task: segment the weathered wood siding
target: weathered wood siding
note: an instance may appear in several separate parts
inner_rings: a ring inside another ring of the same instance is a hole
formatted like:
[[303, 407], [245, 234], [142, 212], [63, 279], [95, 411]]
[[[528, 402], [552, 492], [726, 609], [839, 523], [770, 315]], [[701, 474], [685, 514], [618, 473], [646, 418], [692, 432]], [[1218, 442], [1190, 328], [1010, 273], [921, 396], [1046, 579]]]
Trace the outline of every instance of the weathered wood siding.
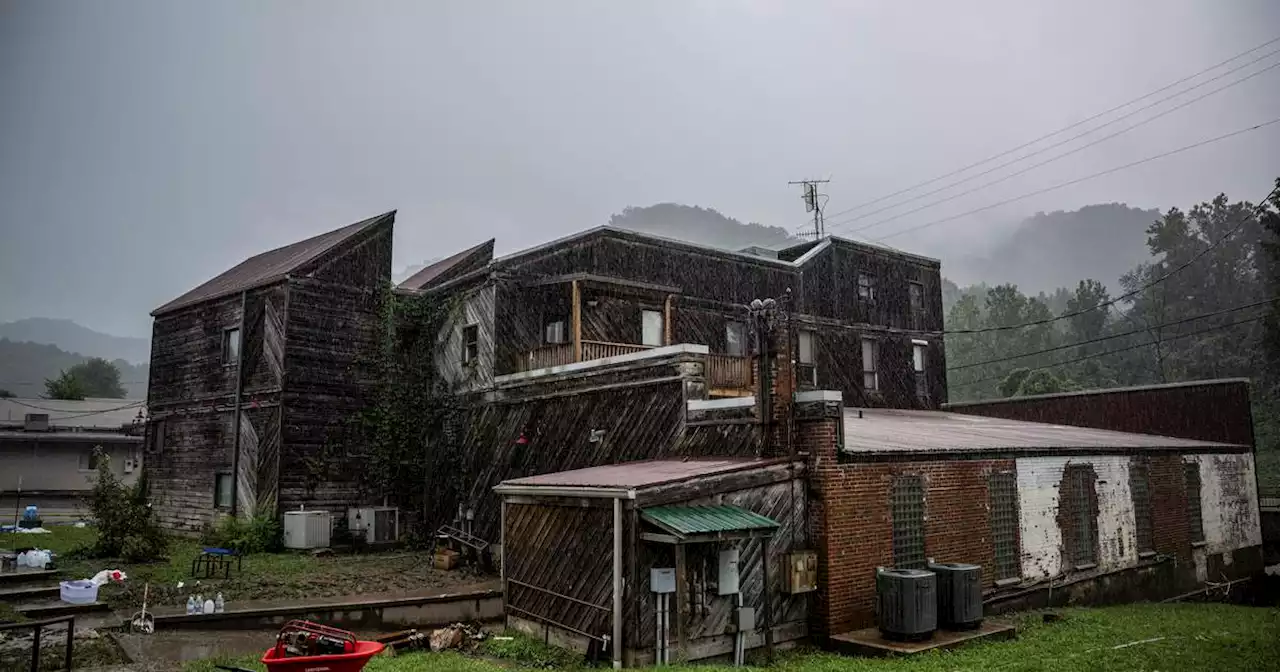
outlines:
[[[493, 384], [495, 355], [494, 350], [495, 301], [496, 287], [492, 282], [458, 292], [453, 296], [441, 296], [439, 301], [457, 301], [441, 330], [437, 344], [436, 365], [443, 378], [453, 385], [456, 392], [463, 393], [489, 388]], [[478, 358], [473, 364], [463, 364], [464, 343], [463, 336], [464, 329], [471, 325], [477, 326], [478, 342]]]
[[[801, 377], [801, 389], [841, 390], [846, 406], [937, 409], [946, 398], [946, 368], [944, 346], [940, 336], [934, 335], [818, 323], [803, 324], [799, 327], [814, 330], [814, 362], [817, 382], [816, 387]], [[875, 339], [879, 345], [879, 358], [877, 362], [879, 390], [869, 393], [864, 387], [862, 341], [863, 336]], [[926, 340], [925, 366], [928, 394], [927, 402], [917, 396], [913, 354], [913, 340]]]
[[279, 495], [281, 509], [302, 507], [340, 511], [361, 502], [359, 472], [367, 447], [358, 444], [351, 426], [358, 414], [369, 407], [374, 398], [381, 331], [379, 304], [390, 281], [392, 223], [388, 220], [355, 238], [314, 265], [289, 279], [286, 336]]

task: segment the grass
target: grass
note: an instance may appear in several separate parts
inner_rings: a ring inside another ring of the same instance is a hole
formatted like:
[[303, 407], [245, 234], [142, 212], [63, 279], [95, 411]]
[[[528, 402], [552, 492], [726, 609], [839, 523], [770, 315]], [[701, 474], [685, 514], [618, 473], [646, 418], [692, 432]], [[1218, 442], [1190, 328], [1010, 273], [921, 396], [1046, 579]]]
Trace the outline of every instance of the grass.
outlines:
[[172, 538], [167, 561], [139, 564], [107, 559], [81, 560], [70, 556], [72, 550], [93, 543], [97, 532], [91, 527], [53, 526], [49, 535], [0, 535], [0, 544], [11, 547], [36, 546], [53, 551], [58, 556], [56, 563], [68, 578], [87, 578], [104, 569], [121, 569], [129, 576], [124, 585], [105, 585], [100, 592], [101, 599], [118, 608], [135, 608], [141, 604], [144, 584], [150, 583], [149, 604], [153, 606], [183, 606], [188, 595], [197, 592], [209, 595], [221, 592], [226, 600], [233, 603], [243, 600], [288, 600], [345, 595], [402, 594], [406, 591], [457, 586], [482, 581], [484, 577], [464, 571], [443, 572], [430, 567], [428, 554], [418, 552], [392, 552], [316, 557], [308, 553], [255, 554], [244, 558], [242, 573], [232, 569], [231, 579], [199, 579], [199, 586], [190, 575], [191, 561], [200, 551], [201, 545], [196, 539]]
[[[1035, 612], [1018, 618], [1019, 638], [1013, 641], [976, 644], [952, 651], [895, 659], [863, 659], [818, 652], [781, 653], [769, 669], [778, 672], [933, 672], [984, 671], [1017, 672], [1064, 672], [1114, 670], [1212, 670], [1226, 672], [1261, 672], [1280, 669], [1280, 609], [1208, 604], [1144, 605], [1089, 609], [1068, 609], [1059, 623], [1045, 624]], [[574, 655], [549, 649], [539, 642], [519, 637], [511, 642], [488, 642], [481, 650], [486, 657], [468, 657], [452, 653], [425, 653], [376, 658], [364, 669], [368, 672], [442, 671], [483, 672], [541, 669], [582, 669]], [[193, 662], [183, 672], [212, 672], [216, 661], [258, 671], [264, 668], [253, 659]], [[690, 665], [666, 667], [672, 672], [727, 672], [738, 668]]]

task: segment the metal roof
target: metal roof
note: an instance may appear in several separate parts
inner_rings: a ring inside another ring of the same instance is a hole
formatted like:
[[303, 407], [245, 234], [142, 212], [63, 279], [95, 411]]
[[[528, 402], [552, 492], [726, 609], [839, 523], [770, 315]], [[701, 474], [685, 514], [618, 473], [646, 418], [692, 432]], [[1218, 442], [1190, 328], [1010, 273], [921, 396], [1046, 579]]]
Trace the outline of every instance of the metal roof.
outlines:
[[384, 222], [394, 222], [395, 210], [288, 245], [253, 256], [228, 270], [154, 310], [151, 314], [155, 316], [205, 301], [222, 297], [282, 280], [288, 274], [314, 260], [362, 231]]
[[752, 458], [724, 458], [720, 459], [680, 459], [650, 460], [556, 472], [505, 481], [497, 487], [543, 487], [554, 488], [575, 487], [631, 489], [645, 487], [772, 464], [778, 461]]
[[398, 284], [398, 287], [408, 289], [424, 289], [441, 281], [448, 278], [461, 263], [464, 273], [486, 265], [492, 260], [495, 243], [496, 239], [491, 239], [428, 265]]
[[142, 436], [116, 432], [94, 431], [60, 431], [38, 432], [12, 431], [0, 430], [0, 441], [7, 442], [42, 442], [50, 444], [85, 443], [101, 444], [110, 443], [131, 443], [140, 444], [143, 440]]
[[51, 428], [98, 429], [118, 430], [123, 427], [132, 425], [140, 410], [146, 418], [145, 401], [137, 400], [93, 398], [81, 400], [67, 400], [0, 398], [0, 427], [22, 427], [28, 414], [47, 414]]
[[716, 505], [714, 506], [661, 506], [642, 509], [640, 514], [645, 520], [674, 534], [682, 536], [728, 532], [775, 529], [780, 526], [778, 522], [767, 517], [735, 505]]
[[1113, 450], [1177, 450], [1187, 452], [1234, 452], [1249, 450], [1248, 446], [1152, 435], [934, 411], [845, 408], [843, 420], [845, 452], [855, 454], [885, 454], [904, 455], [953, 452], [1046, 452], [1080, 450], [1102, 451]]

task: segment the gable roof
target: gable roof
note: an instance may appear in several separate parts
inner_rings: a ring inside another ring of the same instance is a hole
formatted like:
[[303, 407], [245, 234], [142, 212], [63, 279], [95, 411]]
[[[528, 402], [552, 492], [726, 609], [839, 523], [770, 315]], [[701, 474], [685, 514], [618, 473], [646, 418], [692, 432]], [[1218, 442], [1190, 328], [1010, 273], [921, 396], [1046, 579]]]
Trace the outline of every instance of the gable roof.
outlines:
[[393, 222], [397, 211], [393, 210], [347, 226], [253, 256], [228, 270], [156, 309], [150, 314], [154, 317], [181, 308], [273, 283], [331, 251], [343, 243], [366, 230], [387, 221]]
[[408, 289], [421, 290], [485, 266], [492, 261], [496, 239], [492, 238], [482, 243], [464, 250], [427, 266], [400, 283], [398, 287]]

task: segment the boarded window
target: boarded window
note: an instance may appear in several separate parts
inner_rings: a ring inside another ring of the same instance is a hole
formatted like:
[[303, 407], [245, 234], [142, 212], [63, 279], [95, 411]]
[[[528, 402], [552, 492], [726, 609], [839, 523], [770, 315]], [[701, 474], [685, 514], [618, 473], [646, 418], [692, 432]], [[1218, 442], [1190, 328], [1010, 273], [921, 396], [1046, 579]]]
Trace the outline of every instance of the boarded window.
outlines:
[[558, 320], [547, 323], [544, 329], [544, 343], [549, 344], [562, 344], [567, 342], [567, 335], [566, 322], [563, 320]]
[[215, 477], [214, 497], [215, 507], [231, 509], [233, 498], [232, 475], [228, 473], [217, 473]]
[[241, 342], [241, 334], [239, 328], [228, 328], [223, 331], [222, 354], [224, 363], [229, 364], [238, 363], [240, 358]]
[[875, 276], [867, 273], [858, 273], [858, 296], [860, 300], [867, 301], [875, 301]]
[[913, 315], [919, 315], [923, 313], [924, 309], [924, 289], [922, 283], [913, 282], [909, 282], [909, 295], [910, 309]]
[[474, 364], [478, 361], [479, 351], [479, 342], [478, 325], [468, 325], [463, 328], [462, 335], [462, 360], [464, 365], [470, 365]]
[[924, 490], [923, 477], [918, 475], [899, 475], [894, 478], [890, 500], [892, 518], [894, 563], [895, 568], [924, 568], [926, 564], [924, 517]]
[[745, 324], [738, 322], [727, 322], [725, 327], [726, 341], [726, 354], [733, 356], [744, 356], [747, 354], [746, 341], [746, 329]]
[[1129, 468], [1129, 482], [1135, 517], [1135, 538], [1136, 550], [1140, 553], [1154, 552], [1152, 507], [1150, 479], [1150, 466], [1148, 458], [1141, 456], [1131, 458]]
[[642, 345], [655, 347], [664, 345], [664, 322], [662, 312], [655, 310], [644, 310], [642, 313]]
[[1059, 523], [1063, 539], [1066, 563], [1078, 568], [1097, 564], [1097, 503], [1094, 470], [1090, 464], [1066, 466], [1060, 488]]
[[996, 472], [989, 476], [990, 523], [994, 549], [995, 580], [1020, 577], [1020, 554], [1018, 544], [1019, 516], [1016, 474], [1012, 472]]
[[1186, 462], [1184, 467], [1189, 535], [1192, 543], [1200, 543], [1205, 541], [1203, 525], [1201, 499], [1201, 476], [1198, 462]]
[[878, 367], [879, 353], [879, 343], [875, 339], [865, 338], [861, 341], [862, 352], [863, 386], [865, 391], [879, 391]]

